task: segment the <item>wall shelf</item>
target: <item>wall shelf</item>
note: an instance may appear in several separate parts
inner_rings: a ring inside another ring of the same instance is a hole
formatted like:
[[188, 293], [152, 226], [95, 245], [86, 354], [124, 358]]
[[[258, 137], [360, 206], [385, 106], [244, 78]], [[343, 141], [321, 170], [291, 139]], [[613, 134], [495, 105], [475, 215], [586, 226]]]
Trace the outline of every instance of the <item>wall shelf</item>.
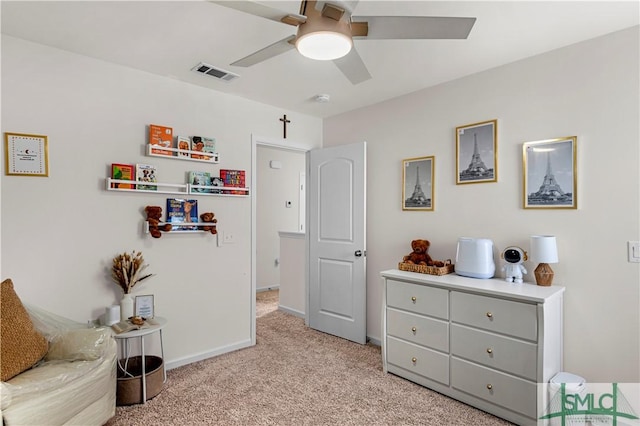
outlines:
[[[249, 197], [249, 188], [245, 188], [221, 186], [209, 186], [185, 184], [172, 184], [156, 182], [149, 182], [126, 180], [122, 180], [110, 178], [106, 178], [105, 182], [107, 191], [113, 191], [158, 194], [166, 194], [188, 196], [210, 196], [233, 197]], [[126, 188], [115, 187], [115, 184], [125, 184], [151, 186], [155, 186], [157, 190]], [[220, 191], [239, 191], [243, 192], [242, 194], [201, 192], [203, 190]]]
[[[177, 160], [193, 161], [198, 162], [202, 162], [212, 164], [219, 164], [219, 153], [204, 153], [200, 151], [185, 150], [176, 148], [166, 148], [148, 144], [147, 149], [146, 155], [156, 157]], [[169, 151], [174, 152], [179, 155], [172, 156], [166, 155], [154, 153], [153, 154], [152, 150], [157, 150], [161, 149], [164, 151]], [[192, 155], [205, 156], [211, 157], [208, 159], [192, 158]], [[187, 154], [183, 156], [178, 154]]]
[[[157, 225], [161, 227], [164, 225], [169, 224], [176, 227], [183, 226], [194, 226], [199, 228], [208, 226], [211, 227], [216, 227], [218, 223], [207, 222], [203, 222], [185, 223], [181, 222], [179, 223], [165, 222], [161, 222]], [[195, 230], [172, 230], [170, 231], [162, 231], [161, 230], [162, 234], [171, 233], [182, 233], [186, 234], [203, 233], [212, 233], [208, 230], [206, 231], [201, 229]], [[145, 220], [143, 223], [143, 233], [149, 234], [149, 222]], [[216, 233], [211, 235], [217, 235]]]

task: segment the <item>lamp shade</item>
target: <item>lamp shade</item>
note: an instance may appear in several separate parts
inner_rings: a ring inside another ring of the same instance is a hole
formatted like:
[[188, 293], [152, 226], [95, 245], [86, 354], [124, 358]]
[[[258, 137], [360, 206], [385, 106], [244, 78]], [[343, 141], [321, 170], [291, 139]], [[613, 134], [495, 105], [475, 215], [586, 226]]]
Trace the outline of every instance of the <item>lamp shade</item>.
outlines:
[[535, 263], [559, 263], [556, 240], [556, 236], [542, 235], [535, 235], [530, 238], [530, 253], [531, 260]]

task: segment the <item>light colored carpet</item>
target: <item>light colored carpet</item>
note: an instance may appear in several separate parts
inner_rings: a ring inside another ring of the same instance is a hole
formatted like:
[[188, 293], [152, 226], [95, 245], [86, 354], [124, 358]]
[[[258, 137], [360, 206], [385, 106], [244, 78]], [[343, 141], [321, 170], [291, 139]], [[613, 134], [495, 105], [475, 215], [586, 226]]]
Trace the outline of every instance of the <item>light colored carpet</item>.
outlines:
[[107, 425], [358, 425], [508, 425], [509, 423], [405, 380], [382, 372], [380, 348], [373, 345], [360, 345], [306, 328], [303, 319], [277, 311], [272, 296], [269, 309], [257, 321], [257, 345], [169, 371], [165, 389], [156, 397], [145, 405], [118, 407], [116, 416]]

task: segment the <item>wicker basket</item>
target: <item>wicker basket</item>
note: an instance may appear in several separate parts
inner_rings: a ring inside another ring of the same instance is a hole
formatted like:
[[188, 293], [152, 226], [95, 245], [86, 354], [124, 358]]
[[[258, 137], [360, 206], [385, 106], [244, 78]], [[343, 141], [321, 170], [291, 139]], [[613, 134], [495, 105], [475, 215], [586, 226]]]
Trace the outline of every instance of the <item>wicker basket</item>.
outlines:
[[[129, 358], [126, 371], [134, 377], [127, 376], [122, 369], [118, 367], [117, 382], [116, 405], [120, 406], [125, 405], [139, 404], [143, 402], [142, 393], [142, 356], [136, 356]], [[163, 359], [156, 356], [145, 356], [146, 384], [146, 399], [149, 400], [158, 395], [163, 387]], [[120, 365], [125, 365], [125, 360], [120, 360]]]
[[421, 273], [425, 274], [438, 275], [445, 275], [454, 272], [454, 265], [452, 264], [450, 259], [447, 259], [444, 266], [440, 267], [432, 266], [420, 265], [402, 262], [398, 263], [398, 269], [405, 271]]

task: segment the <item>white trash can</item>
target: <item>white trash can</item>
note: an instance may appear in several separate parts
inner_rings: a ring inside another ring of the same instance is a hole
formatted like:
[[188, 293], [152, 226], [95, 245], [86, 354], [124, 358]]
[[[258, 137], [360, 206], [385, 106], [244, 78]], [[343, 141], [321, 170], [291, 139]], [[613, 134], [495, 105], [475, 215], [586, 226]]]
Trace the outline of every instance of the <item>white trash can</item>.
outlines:
[[[586, 382], [583, 377], [567, 372], [559, 372], [549, 380], [548, 401], [549, 401], [548, 410], [555, 411], [560, 408], [561, 401], [553, 401], [554, 397], [560, 398], [560, 392], [562, 384], [565, 384], [565, 395], [572, 395], [577, 394], [582, 396], [586, 390]], [[586, 419], [575, 416], [571, 416], [571, 426], [579, 426], [586, 425]], [[545, 424], [554, 426], [562, 424], [561, 418], [555, 417]]]

